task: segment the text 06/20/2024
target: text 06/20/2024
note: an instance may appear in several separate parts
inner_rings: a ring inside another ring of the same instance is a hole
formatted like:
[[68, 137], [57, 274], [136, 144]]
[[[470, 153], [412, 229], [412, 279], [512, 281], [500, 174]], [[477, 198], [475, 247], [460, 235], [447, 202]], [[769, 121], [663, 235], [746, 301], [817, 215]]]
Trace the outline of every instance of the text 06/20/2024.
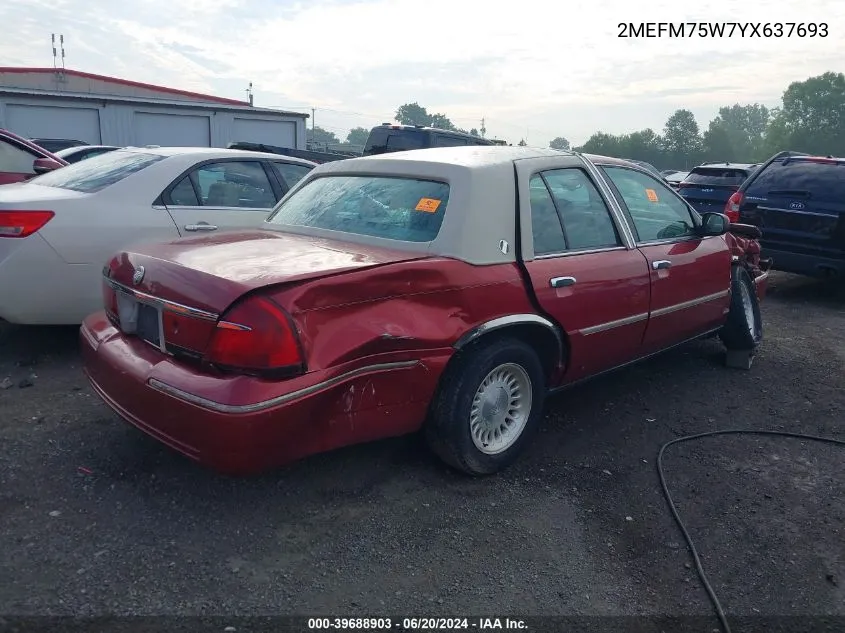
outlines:
[[617, 25], [619, 38], [694, 38], [721, 38], [726, 37], [755, 38], [824, 38], [828, 37], [828, 23], [780, 22], [768, 23], [740, 22], [650, 22], [626, 23], [622, 22]]

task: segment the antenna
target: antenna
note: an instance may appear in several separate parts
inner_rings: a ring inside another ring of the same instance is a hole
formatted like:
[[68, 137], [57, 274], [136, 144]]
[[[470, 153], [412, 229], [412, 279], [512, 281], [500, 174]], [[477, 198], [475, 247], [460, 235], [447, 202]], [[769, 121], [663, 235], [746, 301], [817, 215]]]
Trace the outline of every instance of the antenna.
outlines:
[[248, 96], [249, 105], [252, 106], [254, 102], [253, 97], [253, 83], [249, 81], [249, 85], [246, 91], [246, 92]]
[[481, 127], [480, 129], [481, 137], [484, 138], [486, 133], [485, 120], [485, 118], [481, 118]]
[[62, 62], [62, 69], [64, 72], [65, 68], [65, 58], [64, 39], [63, 34], [60, 34], [61, 60], [62, 58], [61, 64]]
[[55, 70], [57, 67], [57, 54], [55, 33], [53, 33], [52, 36], [52, 46], [53, 64]]

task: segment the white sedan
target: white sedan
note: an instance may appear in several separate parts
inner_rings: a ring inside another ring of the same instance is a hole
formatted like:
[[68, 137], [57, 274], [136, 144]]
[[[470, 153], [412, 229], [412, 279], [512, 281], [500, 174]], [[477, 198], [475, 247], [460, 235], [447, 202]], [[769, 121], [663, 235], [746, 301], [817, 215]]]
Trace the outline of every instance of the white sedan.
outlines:
[[228, 149], [176, 148], [128, 148], [116, 150], [75, 163], [23, 183], [0, 186], [0, 321], [31, 325], [80, 323], [86, 316], [102, 307], [101, 273], [104, 263], [116, 252], [138, 242], [161, 241], [207, 232], [260, 226], [276, 203], [295, 183], [317, 165], [308, 161], [279, 155]]

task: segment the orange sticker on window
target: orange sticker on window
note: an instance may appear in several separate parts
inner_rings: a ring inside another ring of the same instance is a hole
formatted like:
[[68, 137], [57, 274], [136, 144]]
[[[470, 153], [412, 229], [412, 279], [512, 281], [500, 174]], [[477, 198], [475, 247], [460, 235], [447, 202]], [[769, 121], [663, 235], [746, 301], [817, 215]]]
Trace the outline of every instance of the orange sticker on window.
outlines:
[[428, 198], [421, 198], [415, 208], [414, 210], [429, 213], [435, 213], [441, 204], [441, 200], [434, 199]]
[[645, 189], [646, 193], [649, 200], [650, 201], [655, 203], [658, 202], [658, 196], [655, 190], [651, 189]]

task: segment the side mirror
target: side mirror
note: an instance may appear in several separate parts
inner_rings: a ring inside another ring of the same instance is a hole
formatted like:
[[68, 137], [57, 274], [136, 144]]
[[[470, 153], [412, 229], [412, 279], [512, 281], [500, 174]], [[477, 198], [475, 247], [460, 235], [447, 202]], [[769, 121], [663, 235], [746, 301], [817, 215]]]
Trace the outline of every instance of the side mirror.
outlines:
[[721, 213], [711, 212], [702, 214], [702, 223], [700, 229], [701, 236], [717, 236], [726, 234], [730, 226], [730, 219], [725, 215]]
[[40, 175], [54, 170], [63, 167], [61, 163], [49, 158], [39, 158], [34, 160], [33, 168], [36, 174]]

